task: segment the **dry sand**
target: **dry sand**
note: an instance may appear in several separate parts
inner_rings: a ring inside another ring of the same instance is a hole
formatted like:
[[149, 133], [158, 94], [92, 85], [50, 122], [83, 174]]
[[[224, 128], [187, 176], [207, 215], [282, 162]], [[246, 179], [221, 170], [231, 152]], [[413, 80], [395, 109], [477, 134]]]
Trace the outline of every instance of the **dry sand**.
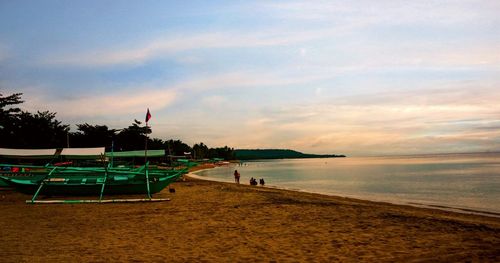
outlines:
[[354, 262], [458, 262], [500, 262], [500, 219], [496, 218], [395, 205], [266, 188], [189, 179], [173, 184], [177, 192], [173, 194], [166, 189], [154, 197], [172, 198], [169, 202], [153, 203], [55, 205], [31, 205], [23, 203], [29, 196], [10, 191], [0, 191], [0, 262], [229, 262], [333, 262], [337, 261]]

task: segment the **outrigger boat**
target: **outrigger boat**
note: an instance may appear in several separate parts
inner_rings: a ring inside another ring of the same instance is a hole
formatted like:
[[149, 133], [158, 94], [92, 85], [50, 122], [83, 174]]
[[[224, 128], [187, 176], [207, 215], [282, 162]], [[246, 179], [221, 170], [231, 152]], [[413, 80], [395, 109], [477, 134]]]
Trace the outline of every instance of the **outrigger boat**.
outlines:
[[5, 176], [0, 176], [0, 180], [19, 191], [28, 194], [34, 194], [32, 198], [29, 202], [35, 203], [38, 195], [58, 196], [59, 195], [99, 195], [99, 200], [103, 200], [104, 193], [112, 195], [121, 194], [147, 194], [149, 199], [151, 199], [151, 195], [159, 192], [171, 183], [175, 181], [187, 172], [187, 168], [176, 170], [168, 170], [152, 169], [148, 168], [149, 162], [143, 166], [135, 169], [121, 169], [90, 167], [59, 167], [21, 166], [27, 168], [46, 169], [43, 178], [39, 177], [18, 179]]
[[[48, 166], [51, 161], [55, 160], [57, 156], [61, 153], [61, 149], [14, 149], [0, 148], [0, 157], [3, 161], [7, 160], [19, 163], [25, 163], [28, 161], [31, 163], [35, 162], [40, 163], [47, 163]], [[16, 179], [28, 179], [43, 178], [45, 175], [44, 169], [41, 170], [36, 168], [32, 169], [25, 167], [20, 167], [16, 164], [0, 164], [0, 175]], [[9, 185], [2, 180], [0, 180], [0, 187], [8, 187]]]
[[[117, 202], [140, 201], [164, 201], [169, 199], [153, 199], [152, 194], [159, 192], [171, 183], [175, 181], [187, 172], [189, 166], [179, 169], [161, 169], [149, 166], [149, 162], [145, 162], [147, 163], [139, 168], [103, 166], [105, 167], [80, 167], [58, 166], [48, 164], [44, 166], [26, 165], [15, 165], [17, 169], [22, 169], [24, 172], [12, 174], [1, 173], [0, 177], [0, 181], [7, 185], [12, 187], [21, 192], [28, 194], [33, 194], [32, 200], [27, 200], [27, 203], [64, 203]], [[63, 195], [96, 195], [99, 194], [99, 200], [35, 200], [40, 195], [54, 196]], [[103, 199], [104, 194], [147, 194], [147, 199], [128, 199], [106, 200]], [[6, 167], [10, 164], [0, 164], [0, 166]], [[101, 155], [104, 160], [104, 154]]]
[[[81, 148], [37, 149], [16, 149], [0, 148], [0, 160], [4, 161], [9, 160], [16, 164], [0, 164], [0, 175], [15, 179], [23, 180], [27, 179], [32, 180], [43, 179], [47, 173], [47, 168], [55, 166], [61, 166], [72, 165], [75, 163], [79, 163], [91, 161], [95, 165], [96, 161], [104, 164], [102, 157], [106, 148], [102, 147], [96, 147], [94, 148]], [[0, 187], [9, 187], [9, 185], [2, 180], [0, 180]], [[30, 165], [22, 165], [22, 164], [30, 163]], [[36, 165], [38, 164], [45, 164], [43, 165]]]

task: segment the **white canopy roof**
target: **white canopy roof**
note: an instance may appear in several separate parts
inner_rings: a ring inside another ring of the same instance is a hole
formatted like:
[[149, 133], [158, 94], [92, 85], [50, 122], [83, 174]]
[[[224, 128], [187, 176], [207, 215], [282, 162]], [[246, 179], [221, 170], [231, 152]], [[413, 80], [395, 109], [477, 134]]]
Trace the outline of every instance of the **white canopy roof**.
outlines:
[[4, 148], [0, 148], [0, 156], [21, 158], [26, 157], [37, 158], [51, 157], [55, 155], [57, 151], [57, 149], [16, 149]]
[[105, 153], [105, 147], [97, 147], [95, 148], [63, 148], [61, 154], [61, 155], [66, 156], [79, 156], [83, 157], [86, 156], [99, 156]]
[[53, 149], [20, 149], [0, 148], [0, 156], [8, 158], [14, 158], [45, 159], [49, 159], [55, 156], [60, 155], [72, 158], [81, 158], [98, 157], [104, 154], [106, 148], [102, 147], [98, 147], [94, 148], [73, 148]]

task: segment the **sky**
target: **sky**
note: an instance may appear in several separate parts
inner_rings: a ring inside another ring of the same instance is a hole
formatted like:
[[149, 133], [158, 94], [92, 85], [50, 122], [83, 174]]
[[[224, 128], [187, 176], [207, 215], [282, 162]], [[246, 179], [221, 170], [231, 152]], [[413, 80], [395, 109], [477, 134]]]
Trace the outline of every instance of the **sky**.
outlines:
[[0, 94], [23, 93], [23, 109], [31, 112], [46, 110], [57, 113], [56, 117], [76, 132], [76, 124], [86, 123], [117, 128], [127, 127], [136, 119], [143, 121], [148, 107], [151, 112], [152, 137], [163, 139], [179, 139], [189, 144], [202, 142], [211, 147], [228, 146], [236, 148], [285, 148], [310, 153], [334, 153], [355, 156], [376, 155], [500, 151], [500, 1], [445, 0], [433, 1], [334, 1], [48, 1], [0, 1]]

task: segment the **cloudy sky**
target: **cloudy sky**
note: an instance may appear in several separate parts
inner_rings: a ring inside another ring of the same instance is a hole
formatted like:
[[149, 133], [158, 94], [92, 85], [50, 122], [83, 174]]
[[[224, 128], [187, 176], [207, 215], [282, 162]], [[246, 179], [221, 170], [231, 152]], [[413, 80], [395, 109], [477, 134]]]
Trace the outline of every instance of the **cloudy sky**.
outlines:
[[23, 92], [24, 108], [29, 111], [46, 110], [57, 112], [57, 118], [74, 128], [77, 123], [105, 124], [113, 128], [127, 127], [135, 119], [143, 120], [148, 106], [152, 114], [153, 137], [164, 139], [180, 139], [190, 144], [202, 142], [210, 146], [230, 146], [238, 148], [289, 148], [311, 153], [339, 153], [359, 155], [500, 151], [500, 1], [391, 1], [147, 1], [0, 1], [0, 94]]

